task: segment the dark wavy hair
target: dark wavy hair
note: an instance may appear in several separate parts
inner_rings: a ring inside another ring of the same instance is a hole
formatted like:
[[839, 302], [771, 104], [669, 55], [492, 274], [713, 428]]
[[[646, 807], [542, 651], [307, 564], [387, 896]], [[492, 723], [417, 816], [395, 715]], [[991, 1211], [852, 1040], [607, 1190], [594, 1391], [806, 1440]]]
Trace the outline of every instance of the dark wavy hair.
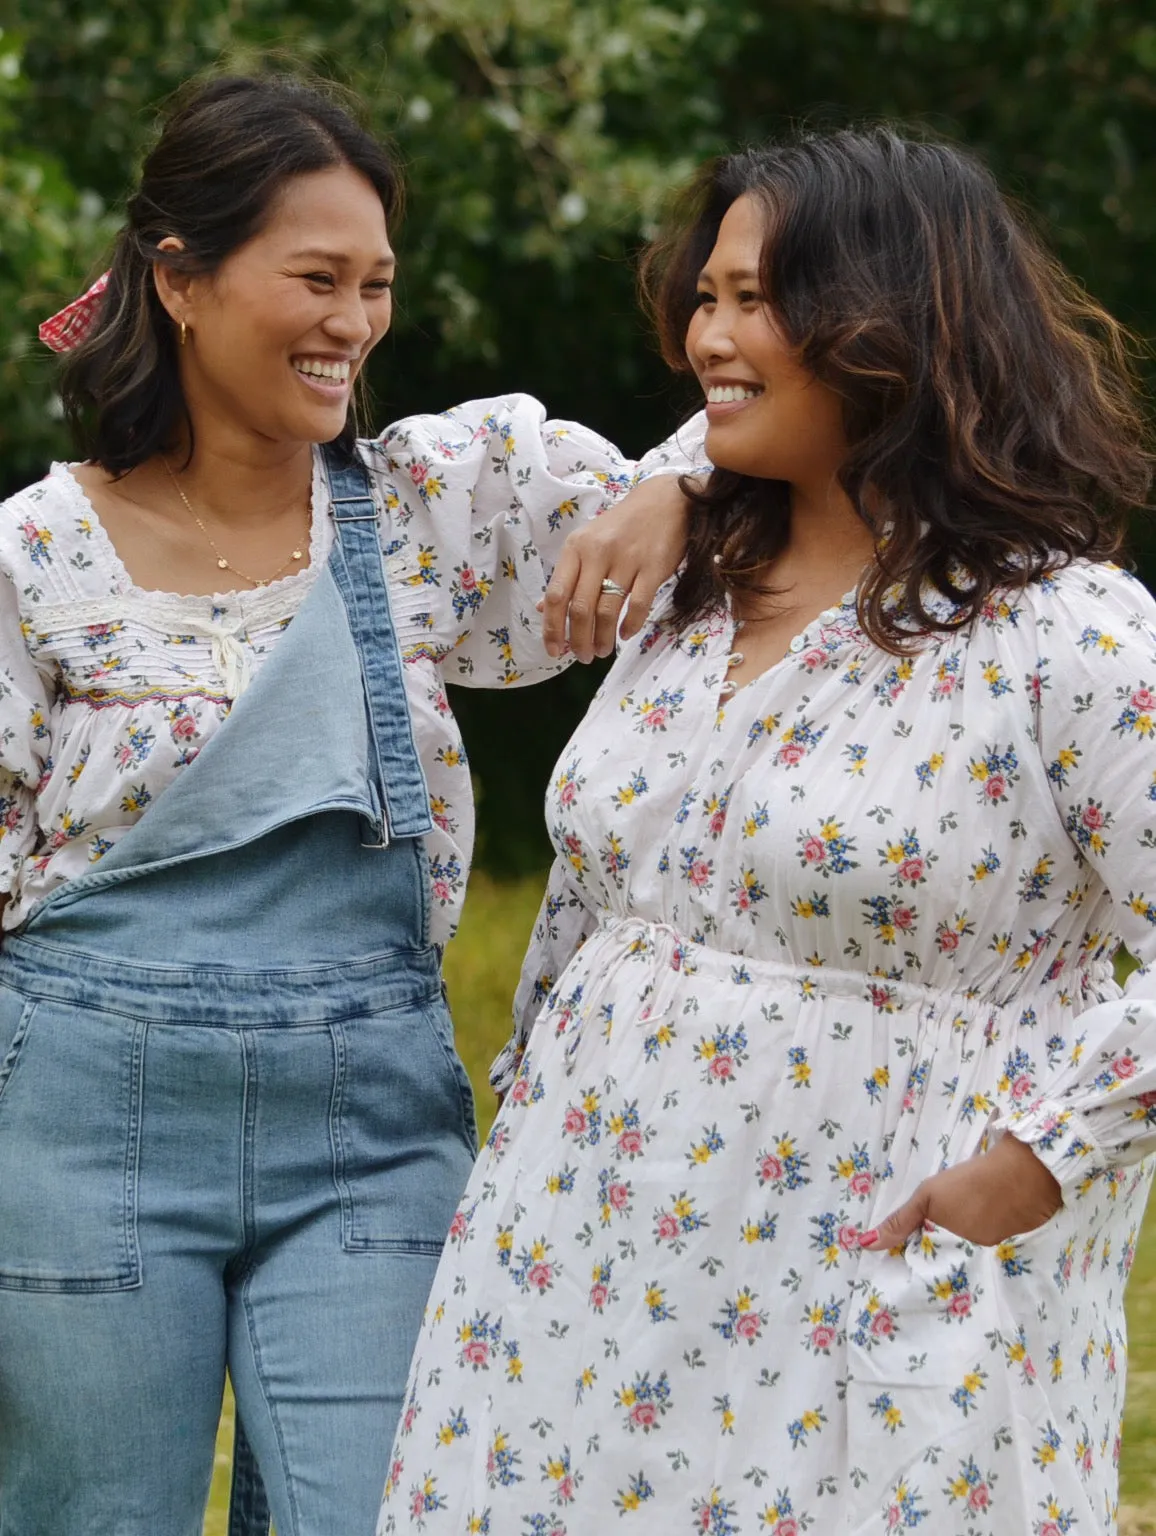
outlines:
[[[153, 277], [154, 262], [190, 273], [213, 273], [229, 255], [259, 233], [279, 192], [296, 176], [349, 165], [372, 184], [390, 222], [400, 216], [402, 177], [388, 151], [324, 90], [287, 75], [222, 76], [192, 85], [177, 97], [156, 144], [146, 158], [114, 249], [109, 282], [93, 332], [64, 360], [62, 398], [80, 450], [117, 476], [172, 445], [182, 424], [192, 446], [192, 425], [180, 385], [174, 325], [159, 299]], [[355, 410], [335, 443], [350, 452], [357, 428]], [[159, 243], [170, 235], [182, 239], [183, 251], [159, 250]]]
[[[1132, 339], [1047, 252], [977, 159], [947, 144], [914, 140], [886, 127], [796, 136], [707, 163], [684, 194], [670, 226], [643, 257], [642, 292], [656, 320], [664, 357], [675, 371], [690, 372], [685, 347], [699, 277], [729, 205], [748, 193], [766, 209], [766, 234], [761, 257], [762, 288], [805, 367], [842, 396], [848, 453], [838, 478], [858, 515], [875, 531], [889, 530], [859, 591], [859, 622], [873, 642], [894, 653], [911, 648], [913, 632], [964, 628], [999, 588], [1018, 588], [1076, 558], [1113, 559], [1122, 548], [1128, 513], [1146, 502], [1152, 466], [1130, 358]], [[698, 618], [728, 591], [771, 593], [769, 569], [790, 535], [790, 487], [717, 468], [704, 488], [685, 484], [691, 503], [689, 556], [673, 599], [676, 622]], [[927, 584], [957, 605], [948, 619], [927, 611]]]

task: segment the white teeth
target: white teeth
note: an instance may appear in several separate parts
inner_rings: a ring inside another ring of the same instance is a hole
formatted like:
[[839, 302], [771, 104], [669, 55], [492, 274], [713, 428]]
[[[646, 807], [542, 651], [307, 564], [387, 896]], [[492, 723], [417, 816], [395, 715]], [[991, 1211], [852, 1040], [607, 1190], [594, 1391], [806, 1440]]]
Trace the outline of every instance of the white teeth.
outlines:
[[707, 402], [717, 404], [726, 403], [755, 398], [762, 393], [762, 389], [748, 388], [741, 386], [712, 386], [707, 392]]
[[294, 365], [298, 371], [308, 376], [318, 377], [341, 383], [347, 383], [350, 375], [350, 362], [329, 362], [317, 359], [296, 360]]

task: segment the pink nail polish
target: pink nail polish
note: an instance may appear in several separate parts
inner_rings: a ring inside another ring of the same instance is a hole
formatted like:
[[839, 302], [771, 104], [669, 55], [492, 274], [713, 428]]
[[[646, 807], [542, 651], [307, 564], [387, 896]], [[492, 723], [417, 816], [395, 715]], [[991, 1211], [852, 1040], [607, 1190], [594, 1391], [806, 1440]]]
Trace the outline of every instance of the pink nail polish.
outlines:
[[872, 1229], [859, 1234], [859, 1243], [861, 1247], [865, 1247], [875, 1242], [878, 1237], [878, 1229]]

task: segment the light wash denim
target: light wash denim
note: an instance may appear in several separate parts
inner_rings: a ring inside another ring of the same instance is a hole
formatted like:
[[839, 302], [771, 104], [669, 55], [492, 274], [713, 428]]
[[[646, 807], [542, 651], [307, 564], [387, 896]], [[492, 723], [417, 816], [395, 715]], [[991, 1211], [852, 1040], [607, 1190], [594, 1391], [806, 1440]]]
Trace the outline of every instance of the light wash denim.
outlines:
[[362, 470], [331, 467], [338, 534], [333, 555], [271, 659], [198, 758], [90, 873], [59, 888], [0, 949], [0, 1536], [200, 1536], [225, 1369], [234, 1381], [240, 1426], [231, 1532], [266, 1527], [265, 1486], [278, 1536], [355, 1536], [372, 1530], [410, 1355], [433, 1270], [476, 1144], [472, 1099], [443, 1000], [438, 953], [428, 944], [427, 795], [411, 732], [373, 508]]

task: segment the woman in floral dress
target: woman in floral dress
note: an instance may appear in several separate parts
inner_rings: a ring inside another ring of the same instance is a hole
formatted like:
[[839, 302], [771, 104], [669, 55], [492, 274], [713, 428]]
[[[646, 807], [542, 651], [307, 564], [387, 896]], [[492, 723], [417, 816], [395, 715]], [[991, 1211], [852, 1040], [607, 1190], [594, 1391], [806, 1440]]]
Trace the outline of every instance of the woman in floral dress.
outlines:
[[956, 151], [877, 131], [805, 139], [709, 166], [648, 269], [667, 355], [703, 385], [714, 476], [695, 504], [686, 569], [617, 664], [560, 760], [546, 809], [558, 857], [518, 996], [519, 1034], [495, 1071], [505, 1102], [452, 1225], [414, 1360], [378, 1530], [572, 1536], [612, 1530], [786, 1536], [919, 1529], [926, 1536], [1053, 1536], [1114, 1531], [1126, 1351], [1123, 1304], [1156, 1142], [1156, 988], [1143, 964], [1121, 994], [1111, 964], [1120, 940], [1144, 963], [1156, 954], [1156, 606], [1115, 564], [1125, 510], [1144, 499], [1149, 474], [1115, 325], [1038, 249], [982, 169]]

